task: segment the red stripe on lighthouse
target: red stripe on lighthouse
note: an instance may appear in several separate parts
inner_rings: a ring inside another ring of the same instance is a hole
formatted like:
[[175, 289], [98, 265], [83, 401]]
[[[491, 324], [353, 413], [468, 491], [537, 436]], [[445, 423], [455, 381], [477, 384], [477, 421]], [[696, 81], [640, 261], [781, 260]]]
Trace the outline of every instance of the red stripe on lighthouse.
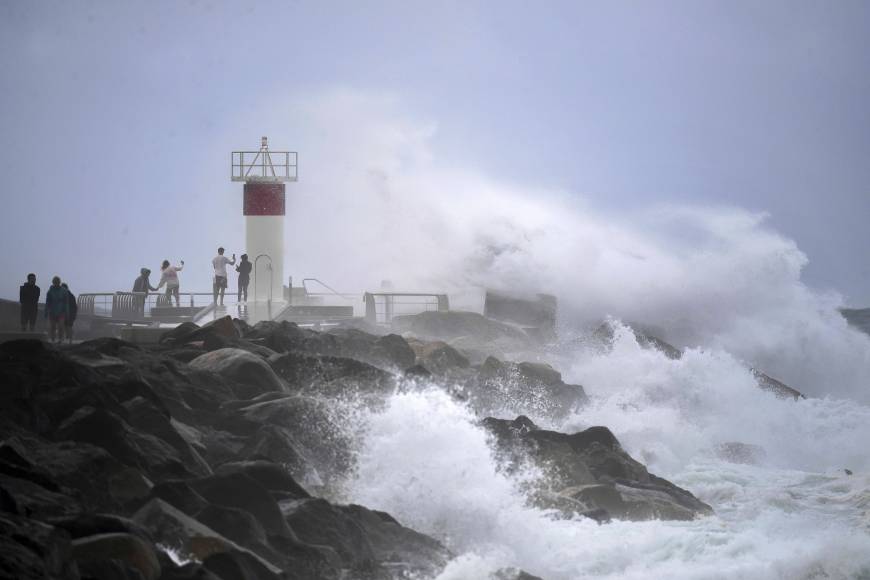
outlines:
[[281, 183], [244, 183], [244, 190], [243, 213], [246, 216], [281, 216], [285, 215], [285, 184]]

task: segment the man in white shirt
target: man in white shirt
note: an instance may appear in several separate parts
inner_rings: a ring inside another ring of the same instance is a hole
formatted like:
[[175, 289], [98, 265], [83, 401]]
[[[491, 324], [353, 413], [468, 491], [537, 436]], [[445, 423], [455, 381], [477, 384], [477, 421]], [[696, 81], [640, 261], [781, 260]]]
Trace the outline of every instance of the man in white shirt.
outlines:
[[214, 277], [213, 290], [214, 302], [218, 304], [218, 296], [220, 299], [220, 305], [223, 306], [224, 295], [227, 284], [227, 272], [226, 265], [235, 265], [235, 254], [233, 254], [231, 260], [224, 256], [225, 249], [221, 246], [218, 250], [218, 255], [212, 261], [214, 269]]

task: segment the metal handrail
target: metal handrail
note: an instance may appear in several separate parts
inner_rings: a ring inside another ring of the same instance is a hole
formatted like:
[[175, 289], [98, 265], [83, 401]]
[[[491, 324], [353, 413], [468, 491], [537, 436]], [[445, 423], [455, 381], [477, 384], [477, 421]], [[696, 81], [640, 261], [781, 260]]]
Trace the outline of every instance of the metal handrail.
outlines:
[[310, 295], [314, 296], [321, 295], [330, 295], [326, 293], [317, 293], [309, 292], [307, 288], [306, 282], [316, 282], [328, 290], [329, 290], [331, 294], [339, 297], [345, 299], [355, 300], [358, 294], [340, 293], [325, 283], [316, 278], [306, 278], [302, 280], [302, 286], [305, 291], [306, 295]]
[[274, 276], [274, 272], [272, 266], [272, 260], [270, 256], [266, 254], [260, 254], [255, 257], [253, 269], [254, 273], [254, 296], [256, 301], [258, 296], [257, 289], [257, 264], [260, 258], [264, 258], [268, 259], [268, 265], [267, 267], [270, 274], [269, 295], [268, 303], [271, 303], [273, 298], [274, 282], [273, 278]]

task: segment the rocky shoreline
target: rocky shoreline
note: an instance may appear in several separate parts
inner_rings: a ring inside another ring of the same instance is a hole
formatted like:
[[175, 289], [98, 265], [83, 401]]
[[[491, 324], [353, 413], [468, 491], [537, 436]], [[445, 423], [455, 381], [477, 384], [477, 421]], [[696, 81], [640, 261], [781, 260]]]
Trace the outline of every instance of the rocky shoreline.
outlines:
[[[336, 500], [341, 483], [354, 472], [355, 411], [377, 412], [396, 391], [440, 387], [469, 405], [492, 436], [493, 454], [506, 474], [533, 464], [545, 477], [524, 489], [531, 504], [553, 510], [554, 517], [590, 517], [603, 523], [611, 519], [693, 519], [713, 512], [688, 491], [654, 475], [624, 451], [615, 436], [603, 425], [570, 435], [541, 428], [526, 416], [560, 418], [588, 400], [582, 386], [563, 383], [560, 373], [544, 363], [503, 361], [489, 352], [456, 349], [446, 342], [447, 330], [435, 337], [419, 331], [416, 338], [377, 334], [349, 326], [318, 333], [289, 323], [261, 323], [253, 327], [228, 317], [203, 328], [187, 323], [165, 334], [158, 346], [144, 347], [106, 337], [62, 348], [29, 339], [0, 344], [0, 413], [0, 578], [189, 579], [377, 579], [434, 577], [454, 555], [440, 541], [408, 528], [387, 513]], [[496, 339], [522, 348], [523, 336], [511, 330]], [[534, 578], [519, 570], [503, 570], [497, 578]]]

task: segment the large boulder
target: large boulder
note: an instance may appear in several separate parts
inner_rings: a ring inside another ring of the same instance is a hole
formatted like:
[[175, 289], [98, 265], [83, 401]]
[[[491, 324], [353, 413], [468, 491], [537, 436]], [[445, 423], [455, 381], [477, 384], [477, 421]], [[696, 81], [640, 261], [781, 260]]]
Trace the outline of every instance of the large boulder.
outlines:
[[515, 416], [519, 414], [526, 414], [542, 418], [560, 418], [565, 417], [587, 401], [587, 397], [582, 386], [567, 384], [562, 381], [561, 374], [546, 364], [524, 362], [520, 363], [504, 362], [489, 356], [479, 368], [476, 380], [469, 384], [466, 394], [473, 407], [481, 414], [491, 414], [503, 416]]
[[190, 477], [195, 474], [185, 463], [176, 449], [161, 439], [133, 428], [125, 421], [113, 413], [100, 408], [87, 406], [80, 409], [60, 425], [55, 438], [87, 443], [103, 448], [124, 465], [140, 469], [145, 473], [157, 478], [172, 477]]
[[0, 578], [20, 580], [78, 580], [79, 574], [71, 559], [72, 547], [69, 535], [63, 530], [35, 520], [7, 513], [0, 513]]
[[47, 491], [62, 494], [65, 500], [56, 516], [71, 515], [80, 511], [117, 511], [138, 498], [147, 496], [153, 483], [137, 469], [124, 466], [104, 449], [84, 442], [64, 441], [52, 444], [34, 436], [21, 435], [4, 440], [0, 446], [0, 455], [7, 457], [17, 456], [15, 478], [29, 481]]
[[415, 315], [394, 317], [392, 323], [393, 330], [400, 333], [409, 333], [420, 339], [444, 341], [463, 351], [481, 351], [496, 354], [522, 351], [534, 346], [535, 340], [519, 327], [487, 318], [483, 315], [471, 312], [453, 311], [443, 312], [429, 311]]
[[356, 400], [361, 398], [376, 401], [386, 398], [394, 391], [396, 385], [392, 374], [372, 365], [352, 358], [323, 355], [308, 355], [295, 352], [290, 352], [270, 358], [269, 363], [278, 375], [300, 394], [338, 399]]
[[274, 462], [261, 460], [232, 462], [221, 465], [217, 470], [217, 475], [227, 475], [237, 473], [241, 473], [249, 477], [273, 495], [285, 499], [304, 499], [310, 497], [307, 491], [299, 485], [284, 467]]
[[[125, 533], [107, 533], [75, 539], [72, 544], [73, 558], [80, 566], [95, 562], [119, 561], [126, 567], [133, 568], [139, 572], [143, 580], [157, 580], [161, 573], [161, 567], [154, 549], [152, 545], [136, 535]], [[106, 580], [110, 580], [111, 576], [105, 576]]]
[[241, 409], [226, 416], [221, 424], [222, 428], [239, 435], [253, 437], [266, 425], [280, 427], [291, 436], [296, 450], [327, 484], [330, 480], [348, 473], [353, 464], [353, 426], [348, 419], [348, 410], [335, 402], [307, 396], [293, 396], [255, 404]]
[[386, 513], [373, 511], [358, 505], [334, 505], [322, 499], [311, 498], [299, 500], [280, 502], [288, 523], [303, 542], [329, 546], [334, 549], [341, 559], [343, 567], [354, 577], [431, 577], [443, 568], [451, 556], [449, 551], [434, 539], [404, 527]]
[[268, 490], [247, 474], [243, 470], [220, 473], [208, 477], [189, 481], [191, 487], [209, 502], [218, 505], [243, 510], [250, 513], [262, 526], [269, 535], [286, 536], [292, 535], [282, 516], [279, 506]]
[[529, 490], [532, 497], [539, 505], [559, 509], [567, 513], [585, 513], [604, 509], [611, 517], [633, 520], [660, 519], [685, 520], [712, 513], [712, 509], [689, 492], [648, 472], [644, 466], [629, 456], [622, 448], [615, 436], [605, 427], [593, 427], [574, 434], [567, 434], [540, 429], [526, 417], [521, 416], [512, 421], [488, 418], [481, 423], [493, 436], [498, 458], [504, 469], [510, 472], [520, 469], [529, 462], [540, 470], [545, 476]]
[[429, 372], [434, 375], [449, 375], [456, 372], [462, 372], [470, 367], [470, 360], [444, 341], [424, 341], [416, 339], [411, 339], [407, 342], [412, 348], [417, 358], [417, 363], [421, 365]]
[[288, 392], [286, 387], [268, 364], [261, 357], [244, 350], [236, 348], [222, 348], [201, 355], [190, 362], [190, 368], [197, 370], [213, 372], [233, 381], [242, 387], [238, 394], [243, 398], [248, 398], [268, 392]]

